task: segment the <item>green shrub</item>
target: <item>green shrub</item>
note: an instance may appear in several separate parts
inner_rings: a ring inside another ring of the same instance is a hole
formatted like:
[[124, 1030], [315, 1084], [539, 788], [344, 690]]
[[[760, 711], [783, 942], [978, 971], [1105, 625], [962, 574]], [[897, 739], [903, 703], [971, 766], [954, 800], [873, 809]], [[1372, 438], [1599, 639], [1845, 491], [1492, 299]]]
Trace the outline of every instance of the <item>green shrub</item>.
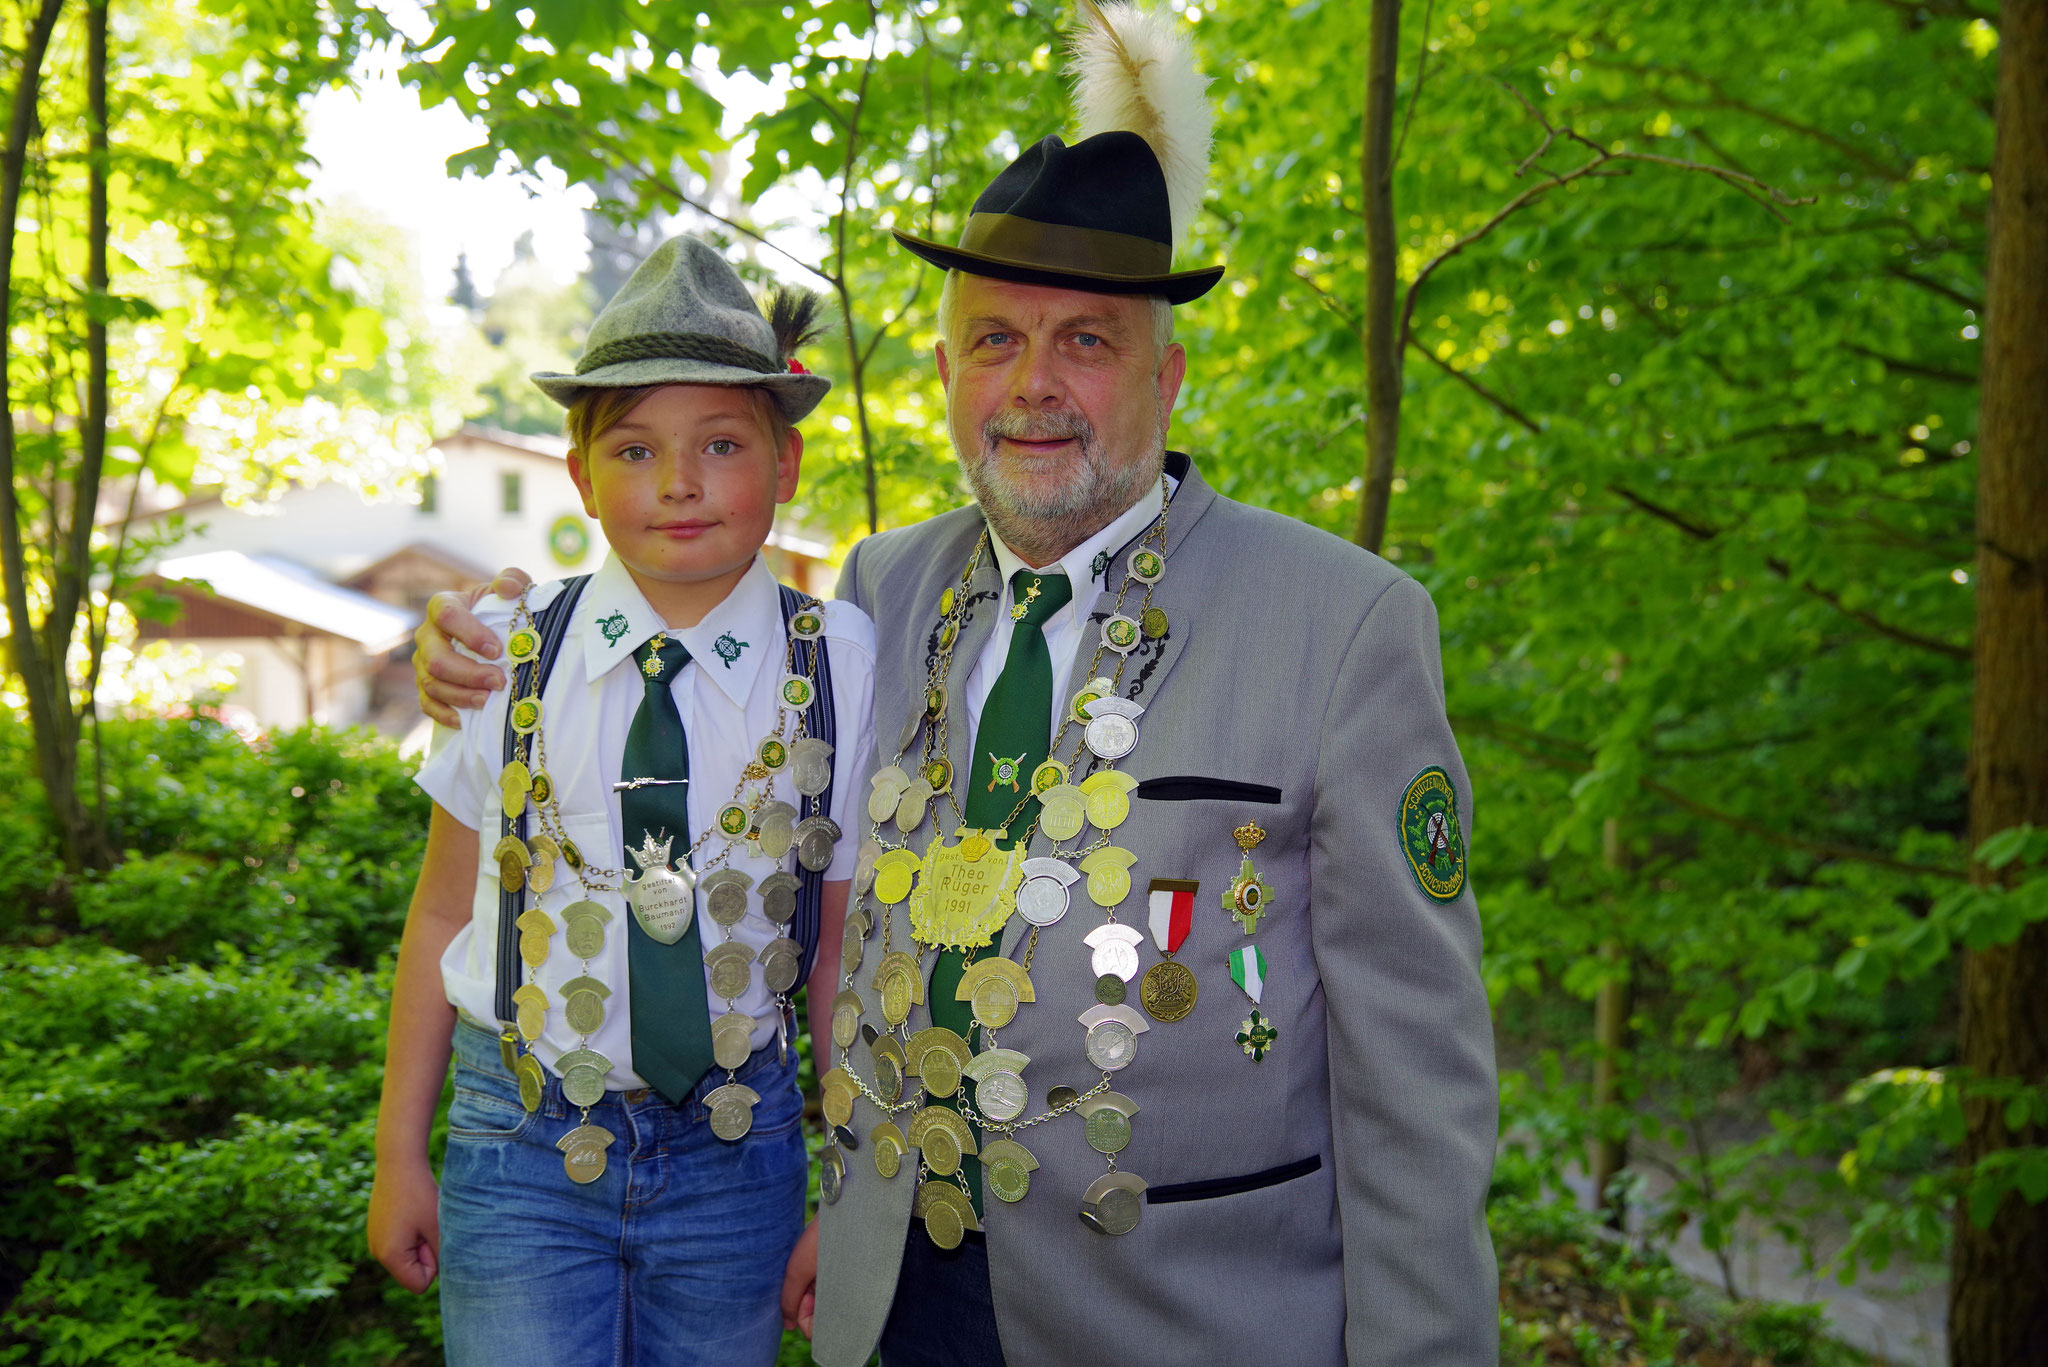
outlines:
[[[400, 1291], [366, 1255], [363, 1235], [390, 968], [424, 838], [427, 804], [391, 747], [366, 735], [300, 730], [252, 747], [207, 721], [151, 721], [107, 726], [111, 819], [127, 860], [69, 890], [18, 881], [10, 920], [0, 927], [0, 995], [9, 1015], [0, 1064], [0, 1363], [131, 1366], [216, 1362], [336, 1367], [439, 1360], [436, 1302]], [[40, 831], [44, 817], [27, 783], [0, 787], [0, 830]], [[0, 777], [27, 761], [21, 728], [0, 722]]]

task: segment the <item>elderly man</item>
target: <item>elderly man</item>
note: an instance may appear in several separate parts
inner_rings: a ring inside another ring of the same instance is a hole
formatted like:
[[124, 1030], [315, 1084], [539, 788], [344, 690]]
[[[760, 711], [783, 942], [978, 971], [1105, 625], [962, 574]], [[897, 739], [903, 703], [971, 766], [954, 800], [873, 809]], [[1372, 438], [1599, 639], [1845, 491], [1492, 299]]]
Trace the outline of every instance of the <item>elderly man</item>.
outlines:
[[[1222, 268], [1173, 272], [1173, 243], [1199, 196], [1208, 132], [1199, 76], [1168, 21], [1113, 7], [1083, 40], [1081, 108], [1120, 111], [1072, 146], [1050, 137], [1029, 148], [982, 193], [956, 246], [897, 235], [908, 249], [946, 270], [937, 358], [952, 436], [975, 505], [857, 544], [840, 588], [879, 624], [877, 760], [820, 1088], [828, 1124], [821, 1219], [793, 1260], [785, 1312], [808, 1306], [815, 1259], [815, 1357], [826, 1366], [953, 1364], [1277, 1363], [1473, 1367], [1497, 1357], [1495, 1269], [1482, 1215], [1497, 1128], [1492, 1043], [1466, 859], [1467, 778], [1445, 717], [1434, 609], [1423, 588], [1377, 557], [1297, 522], [1221, 498], [1164, 438], [1187, 364], [1170, 312], [1213, 287]], [[422, 628], [422, 684], [433, 699], [464, 702], [491, 677]], [[441, 602], [432, 620], [482, 646], [459, 604]]]

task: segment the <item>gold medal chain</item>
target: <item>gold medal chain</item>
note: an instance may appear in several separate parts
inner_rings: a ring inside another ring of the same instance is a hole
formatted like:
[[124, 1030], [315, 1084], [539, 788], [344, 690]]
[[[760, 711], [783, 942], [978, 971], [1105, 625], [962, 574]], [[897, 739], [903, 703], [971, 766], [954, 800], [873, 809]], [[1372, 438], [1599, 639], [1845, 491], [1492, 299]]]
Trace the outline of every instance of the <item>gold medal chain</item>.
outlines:
[[[941, 642], [928, 669], [926, 689], [918, 704], [950, 680], [950, 668], [974, 576], [984, 555], [992, 553], [991, 533], [984, 527], [955, 588], [955, 601], [938, 623], [937, 632]], [[934, 754], [945, 754], [952, 702], [949, 687], [938, 717], [929, 725], [921, 725], [890, 761], [899, 765], [921, 737], [926, 768]], [[1140, 539], [1140, 547], [1150, 545], [1164, 558], [1170, 501]], [[909, 833], [898, 843], [884, 838], [881, 821], [871, 821], [870, 840], [882, 850], [909, 848]], [[1056, 754], [1077, 722], [1069, 708], [1047, 754]], [[1127, 568], [1111, 611], [1120, 614], [1132, 584], [1139, 582]], [[1027, 791], [1013, 808], [999, 829], [1006, 829], [1037, 794]], [[944, 796], [955, 812], [957, 831], [966, 821], [950, 782]], [[1086, 675], [1096, 677], [1107, 643], [1099, 638]], [[890, 909], [885, 907], [881, 918], [885, 953], [891, 943]], [[1130, 656], [1120, 652], [1112, 685], [1120, 684]], [[1074, 736], [1072, 759], [1077, 765], [1086, 743], [1084, 733]], [[1139, 612], [1149, 609], [1156, 581], [1146, 584]], [[1027, 847], [1038, 826], [1036, 817], [1020, 840]], [[853, 910], [865, 909], [868, 894], [864, 891], [856, 895]], [[936, 812], [933, 818], [935, 838], [943, 839]], [[853, 982], [850, 971], [843, 981], [850, 987]]]
[[[744, 770], [727, 803], [744, 806], [751, 816], [757, 813], [773, 793], [773, 774], [759, 780], [748, 779]], [[571, 868], [586, 892], [618, 891], [622, 885], [612, 880], [624, 878], [626, 870], [585, 866], [584, 870]], [[793, 744], [807, 735], [807, 715], [799, 710], [791, 733], [790, 710], [781, 700], [778, 689], [776, 722], [773, 738]], [[559, 799], [551, 793], [548, 803], [534, 805], [544, 832], [559, 844], [568, 839], [560, 814]], [[541, 771], [547, 768], [544, 718], [528, 739], [532, 755]], [[524, 592], [516, 602], [512, 630], [537, 630]], [[702, 867], [690, 864], [701, 875], [727, 864], [738, 841], [731, 841]], [[713, 834], [713, 827], [707, 826], [680, 859], [689, 863]], [[794, 674], [796, 661], [794, 637], [785, 633], [785, 673]], [[805, 674], [806, 681], [816, 688], [815, 653]], [[761, 783], [750, 802], [742, 801], [750, 781]], [[539, 702], [539, 693], [536, 687], [525, 696]]]
[[[985, 527], [968, 560], [955, 591], [955, 601], [937, 624], [940, 643], [928, 668], [926, 688], [916, 704], [923, 710], [934, 689], [947, 686], [973, 579], [983, 556], [992, 552], [990, 534]], [[1110, 1089], [1113, 1079], [1106, 1071], [1096, 1085], [1063, 1105], [1024, 1120], [998, 1123], [985, 1119], [961, 1096], [962, 1115], [986, 1130], [1009, 1134], [1060, 1118]], [[952, 698], [948, 687], [936, 718], [923, 719], [890, 761], [899, 765], [922, 738], [923, 770], [934, 756], [946, 754]], [[909, 1099], [896, 1103], [885, 1103], [853, 1066], [850, 1046], [838, 1049], [839, 1065], [863, 1096], [884, 1115], [895, 1116], [917, 1109], [926, 1092], [921, 1085]], [[1068, 706], [1047, 753], [1055, 756], [1074, 729], [1072, 759], [1077, 765], [1086, 746], [1085, 731]], [[1138, 612], [1149, 610], [1157, 581], [1145, 582], [1130, 573], [1128, 563], [1110, 612], [1121, 615], [1133, 582], [1146, 584]], [[1152, 548], [1164, 559], [1169, 502], [1138, 543]], [[882, 821], [870, 821], [870, 842], [881, 851], [909, 848], [911, 832], [895, 843], [884, 838]], [[893, 903], [881, 906], [882, 951], [888, 954], [893, 940]], [[1108, 648], [1106, 638], [1098, 637], [1085, 677], [1095, 678]], [[1071, 861], [1108, 846], [1114, 838], [1105, 832], [1093, 844], [1063, 854]], [[1040, 928], [1032, 927], [1021, 966], [1028, 973], [1035, 957]], [[1033, 791], [1024, 793], [1000, 826], [1006, 830], [1037, 794]], [[951, 781], [944, 794], [955, 815], [956, 831], [966, 823]], [[1119, 651], [1111, 692], [1121, 683], [1130, 655]], [[1019, 842], [1027, 847], [1040, 824], [1035, 816]], [[864, 911], [871, 887], [857, 894], [852, 910]], [[842, 975], [843, 986], [854, 987], [856, 969], [848, 968]], [[908, 1019], [888, 1032], [901, 1037], [908, 1029]], [[996, 1032], [980, 1025], [992, 1048]], [[944, 839], [933, 811], [934, 838]], [[918, 1181], [926, 1180], [927, 1172], [920, 1159]], [[926, 947], [919, 945], [920, 972]]]
[[[1140, 546], [1156, 542], [1163, 558], [1169, 502], [1141, 539]], [[1061, 727], [1047, 748], [1048, 756], [1056, 755], [1067, 739], [1068, 731], [1079, 725], [1070, 706], [1063, 713]], [[1141, 582], [1131, 575], [1128, 567], [1111, 608], [1112, 615], [1120, 614], [1132, 585]], [[1028, 788], [997, 829], [1006, 830], [1037, 795]], [[1098, 641], [1083, 679], [1095, 678], [1108, 646], [1098, 633]], [[963, 811], [950, 784], [944, 796], [956, 815], [956, 828], [966, 825]], [[1115, 675], [1111, 677], [1113, 687], [1120, 684], [1130, 655], [1119, 652]], [[1085, 745], [1084, 730], [1075, 737], [1073, 760], [1077, 765]], [[1147, 583], [1139, 613], [1150, 607], [1154, 583]], [[1027, 843], [1036, 826], [1035, 820], [1023, 839]], [[951, 712], [949, 706], [942, 715], [940, 729], [943, 734], [945, 713]], [[944, 662], [950, 665], [950, 649]]]

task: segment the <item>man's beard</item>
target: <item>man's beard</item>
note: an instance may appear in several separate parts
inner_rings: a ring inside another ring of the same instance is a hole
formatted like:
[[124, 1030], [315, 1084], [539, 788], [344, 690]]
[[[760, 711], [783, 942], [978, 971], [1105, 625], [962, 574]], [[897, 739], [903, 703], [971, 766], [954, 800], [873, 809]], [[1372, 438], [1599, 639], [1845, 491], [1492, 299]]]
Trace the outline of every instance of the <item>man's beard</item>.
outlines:
[[[1123, 464], [1110, 458], [1088, 418], [1073, 409], [1037, 414], [1008, 409], [997, 412], [983, 425], [979, 450], [962, 450], [956, 433], [954, 440], [957, 455], [970, 486], [991, 527], [1013, 551], [1038, 564], [1047, 564], [1079, 545], [1135, 503], [1143, 491], [1158, 480], [1163, 464], [1163, 440], [1155, 439], [1147, 458]], [[1079, 447], [1079, 456], [1034, 458], [1006, 455], [1000, 440], [1074, 440]], [[1005, 465], [1021, 463], [1038, 478], [1020, 477]]]

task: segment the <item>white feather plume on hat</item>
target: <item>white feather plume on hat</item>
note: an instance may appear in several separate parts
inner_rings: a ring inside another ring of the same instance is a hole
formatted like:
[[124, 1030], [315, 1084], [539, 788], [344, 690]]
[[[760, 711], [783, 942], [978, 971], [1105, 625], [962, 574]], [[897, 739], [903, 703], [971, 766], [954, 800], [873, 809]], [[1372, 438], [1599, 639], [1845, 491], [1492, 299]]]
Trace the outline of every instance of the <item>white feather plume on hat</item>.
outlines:
[[1214, 114], [1206, 93], [1209, 79], [1198, 70], [1192, 41], [1169, 14], [1149, 12], [1132, 3], [1097, 4], [1095, 0], [1079, 0], [1085, 24], [1072, 40], [1069, 73], [1075, 82], [1075, 98], [1082, 138], [1120, 129], [1140, 134], [1153, 149], [1166, 178], [1174, 248], [1178, 251], [1201, 204], [1208, 180]]

